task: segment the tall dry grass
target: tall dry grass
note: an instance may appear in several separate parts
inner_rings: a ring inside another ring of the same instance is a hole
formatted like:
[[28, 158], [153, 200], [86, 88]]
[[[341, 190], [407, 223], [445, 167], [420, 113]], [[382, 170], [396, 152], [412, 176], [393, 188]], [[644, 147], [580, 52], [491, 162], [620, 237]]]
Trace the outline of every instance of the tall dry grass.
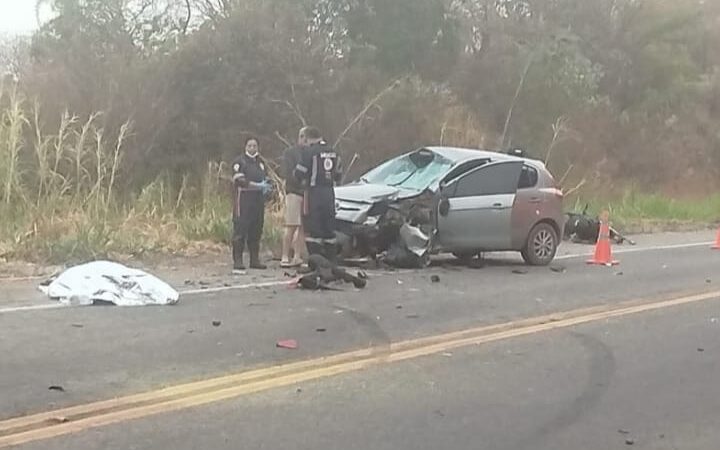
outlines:
[[[136, 192], [120, 192], [126, 188], [119, 185], [126, 142], [132, 131], [132, 124], [128, 121], [112, 133], [102, 126], [102, 113], [94, 114], [84, 119], [67, 113], [62, 116], [56, 129], [48, 132], [41, 121], [40, 107], [37, 103], [31, 104], [13, 88], [0, 85], [0, 258], [59, 263], [73, 262], [103, 257], [141, 256], [150, 253], [182, 253], [220, 250], [228, 243], [231, 231], [226, 169], [222, 164], [210, 163], [201, 177], [182, 176], [180, 183], [175, 183], [172, 174], [159, 174], [155, 180]], [[279, 212], [273, 207], [267, 216], [265, 234], [266, 245], [272, 248], [280, 242]]]

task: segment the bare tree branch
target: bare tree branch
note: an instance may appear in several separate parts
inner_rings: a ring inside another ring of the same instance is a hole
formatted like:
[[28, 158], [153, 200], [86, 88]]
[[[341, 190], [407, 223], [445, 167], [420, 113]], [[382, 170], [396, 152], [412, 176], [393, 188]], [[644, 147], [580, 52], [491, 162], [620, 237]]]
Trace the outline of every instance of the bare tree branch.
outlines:
[[501, 148], [505, 148], [507, 141], [507, 136], [513, 116], [514, 109], [525, 84], [526, 79], [534, 60], [534, 51], [528, 58], [519, 82], [514, 96], [509, 108], [500, 141]]
[[275, 136], [289, 148], [290, 147], [292, 147], [292, 145], [288, 139], [282, 135], [279, 131], [275, 131]]
[[390, 84], [371, 100], [365, 106], [360, 112], [348, 125], [338, 137], [333, 146], [337, 148], [341, 142], [352, 129], [368, 112], [372, 108], [388, 93], [400, 84], [402, 80], [406, 79], [409, 75], [403, 75], [395, 80]]

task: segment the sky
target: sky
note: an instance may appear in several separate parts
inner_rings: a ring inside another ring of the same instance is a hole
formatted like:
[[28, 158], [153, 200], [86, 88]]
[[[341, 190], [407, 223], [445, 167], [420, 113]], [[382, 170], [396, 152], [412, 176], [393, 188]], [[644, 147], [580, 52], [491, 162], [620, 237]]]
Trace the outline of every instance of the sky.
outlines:
[[23, 34], [28, 34], [37, 28], [37, 22], [35, 12], [35, 8], [36, 0], [0, 0], [0, 34], [8, 34], [12, 35]]

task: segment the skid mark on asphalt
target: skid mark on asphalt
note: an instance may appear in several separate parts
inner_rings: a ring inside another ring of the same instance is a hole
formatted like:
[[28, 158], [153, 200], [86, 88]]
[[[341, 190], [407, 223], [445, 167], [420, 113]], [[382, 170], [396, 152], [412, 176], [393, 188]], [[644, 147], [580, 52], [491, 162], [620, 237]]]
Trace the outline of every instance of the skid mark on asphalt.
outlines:
[[581, 420], [598, 405], [608, 391], [616, 370], [616, 361], [613, 353], [609, 346], [596, 337], [586, 334], [570, 331], [567, 335], [578, 341], [589, 361], [587, 372], [588, 376], [581, 393], [569, 405], [565, 406], [548, 421], [522, 439], [514, 448], [520, 449], [534, 450], [548, 438], [557, 437], [558, 434]]

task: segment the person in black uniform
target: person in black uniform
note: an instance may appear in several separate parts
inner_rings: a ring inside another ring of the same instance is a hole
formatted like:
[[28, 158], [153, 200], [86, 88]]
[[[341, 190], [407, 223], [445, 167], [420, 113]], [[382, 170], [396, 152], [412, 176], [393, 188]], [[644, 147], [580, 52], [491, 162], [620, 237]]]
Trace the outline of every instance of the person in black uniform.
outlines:
[[295, 169], [295, 175], [304, 187], [304, 198], [303, 225], [307, 250], [309, 255], [320, 254], [333, 263], [337, 253], [337, 246], [335, 232], [335, 203], [334, 186], [340, 181], [342, 174], [341, 161], [339, 156], [332, 147], [324, 141], [318, 129], [313, 127], [305, 127], [300, 132], [300, 140], [303, 146], [301, 150], [300, 160]]
[[266, 269], [265, 265], [261, 263], [259, 256], [260, 244], [264, 223], [265, 195], [269, 192], [271, 187], [266, 177], [265, 168], [259, 157], [259, 141], [253, 137], [246, 139], [245, 152], [233, 162], [234, 205], [233, 210], [233, 230], [232, 247], [234, 272], [244, 272], [243, 254], [247, 244], [250, 256], [250, 268], [257, 269]]

